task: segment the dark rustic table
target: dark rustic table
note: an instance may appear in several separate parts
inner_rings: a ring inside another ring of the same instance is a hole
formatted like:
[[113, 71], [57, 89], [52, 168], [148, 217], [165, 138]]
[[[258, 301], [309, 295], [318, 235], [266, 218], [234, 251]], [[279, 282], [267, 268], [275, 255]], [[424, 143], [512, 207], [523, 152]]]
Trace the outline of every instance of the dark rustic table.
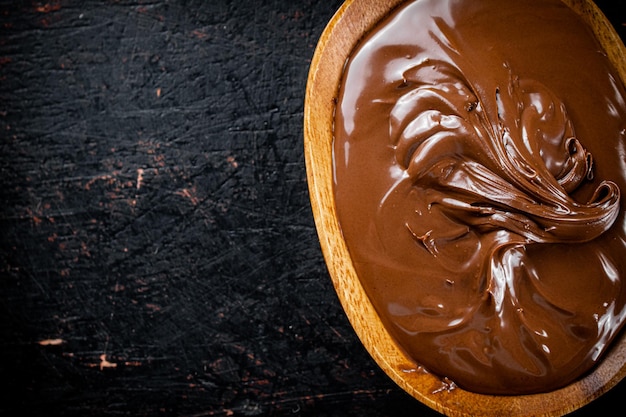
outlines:
[[[0, 337], [1, 415], [90, 416], [382, 416], [437, 415], [398, 389], [366, 354], [345, 317], [334, 293], [319, 247], [308, 198], [302, 139], [303, 98], [308, 69], [317, 39], [341, 1], [193, 1], [130, 0], [33, 2], [0, 0]], [[626, 394], [624, 382], [575, 416], [593, 415]], [[617, 2], [598, 1], [623, 37], [626, 17], [617, 13]]]

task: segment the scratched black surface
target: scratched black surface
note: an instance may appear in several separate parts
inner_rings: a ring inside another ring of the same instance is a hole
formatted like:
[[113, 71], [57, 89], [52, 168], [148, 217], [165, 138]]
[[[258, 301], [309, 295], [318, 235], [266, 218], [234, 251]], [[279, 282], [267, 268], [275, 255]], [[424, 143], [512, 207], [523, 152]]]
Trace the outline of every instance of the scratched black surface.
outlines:
[[[341, 311], [322, 258], [309, 206], [302, 146], [303, 99], [307, 72], [317, 39], [341, 2], [295, 1], [61, 1], [49, 3], [0, 1], [0, 373], [3, 383], [0, 412], [53, 416], [287, 416], [384, 416], [437, 415], [398, 389], [368, 357]], [[626, 393], [623, 383], [576, 416], [594, 415]], [[600, 4], [623, 37], [625, 18], [609, 0]]]

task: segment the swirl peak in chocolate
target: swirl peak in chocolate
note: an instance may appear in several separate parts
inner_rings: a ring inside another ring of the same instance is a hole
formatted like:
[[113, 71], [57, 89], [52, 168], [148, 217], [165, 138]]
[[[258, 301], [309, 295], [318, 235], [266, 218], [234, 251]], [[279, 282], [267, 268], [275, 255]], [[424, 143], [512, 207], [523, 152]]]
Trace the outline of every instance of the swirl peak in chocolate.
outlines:
[[429, 370], [471, 391], [498, 394], [534, 393], [562, 387], [588, 371], [604, 353], [626, 319], [626, 220], [620, 190], [625, 188], [626, 93], [590, 30], [559, 0], [498, 1], [494, 0], [417, 0], [404, 5], [376, 27], [359, 45], [347, 64], [336, 112], [334, 153], [336, 202], [341, 226], [360, 279], [386, 325], [411, 356]]

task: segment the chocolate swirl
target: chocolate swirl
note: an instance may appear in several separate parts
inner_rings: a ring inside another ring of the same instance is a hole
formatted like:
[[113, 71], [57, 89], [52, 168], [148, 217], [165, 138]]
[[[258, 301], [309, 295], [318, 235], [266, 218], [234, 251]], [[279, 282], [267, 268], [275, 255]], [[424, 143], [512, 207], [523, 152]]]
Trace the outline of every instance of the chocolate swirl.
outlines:
[[[588, 203], [580, 204], [568, 194], [577, 189], [584, 180], [592, 178], [592, 157], [577, 139], [563, 103], [543, 85], [536, 81], [512, 79], [507, 88], [493, 92], [498, 109], [497, 120], [491, 120], [483, 110], [482, 101], [462, 77], [457, 69], [444, 62], [425, 60], [417, 66], [409, 69], [402, 81], [416, 87], [400, 96], [390, 115], [390, 135], [396, 145], [396, 161], [405, 169], [415, 186], [439, 190], [444, 196], [430, 203], [444, 206], [447, 215], [484, 233], [499, 229], [508, 231], [531, 242], [583, 242], [593, 240], [610, 227], [619, 213], [620, 189], [611, 181], [602, 181]], [[562, 159], [545, 160], [542, 154], [547, 148]], [[506, 109], [514, 109], [511, 116]]]
[[[369, 35], [348, 61], [337, 109], [334, 144], [337, 206], [341, 226], [361, 281], [391, 332], [418, 363], [464, 388], [479, 392], [501, 394], [541, 392], [563, 386], [593, 367], [626, 320], [626, 289], [623, 283], [626, 268], [626, 223], [620, 192], [626, 185], [626, 160], [619, 159], [626, 140], [626, 92], [582, 22], [558, 0], [530, 0], [526, 2], [500, 2], [496, 0], [417, 0], [402, 7]], [[525, 30], [509, 30], [511, 25]]]

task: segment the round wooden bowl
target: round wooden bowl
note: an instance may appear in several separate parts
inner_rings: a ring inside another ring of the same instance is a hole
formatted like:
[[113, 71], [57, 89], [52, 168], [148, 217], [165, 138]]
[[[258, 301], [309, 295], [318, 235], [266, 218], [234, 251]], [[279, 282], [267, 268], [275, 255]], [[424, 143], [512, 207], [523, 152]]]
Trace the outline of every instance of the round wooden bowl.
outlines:
[[[311, 64], [305, 97], [304, 128], [305, 157], [311, 204], [323, 254], [339, 299], [352, 326], [363, 344], [380, 367], [405, 391], [434, 410], [449, 416], [561, 416], [584, 406], [616, 385], [626, 374], [626, 333], [622, 333], [593, 372], [573, 384], [552, 392], [529, 395], [503, 396], [476, 394], [459, 388], [442, 391], [442, 381], [434, 375], [419, 371], [416, 364], [399, 346], [387, 331], [360, 283], [341, 232], [337, 217], [333, 189], [333, 169], [332, 152], [334, 109], [344, 65], [353, 49], [364, 34], [404, 0], [347, 0], [331, 20], [320, 38]], [[592, 29], [619, 73], [622, 81], [626, 84], [626, 48], [607, 19], [591, 0], [562, 0], [581, 16]]]

